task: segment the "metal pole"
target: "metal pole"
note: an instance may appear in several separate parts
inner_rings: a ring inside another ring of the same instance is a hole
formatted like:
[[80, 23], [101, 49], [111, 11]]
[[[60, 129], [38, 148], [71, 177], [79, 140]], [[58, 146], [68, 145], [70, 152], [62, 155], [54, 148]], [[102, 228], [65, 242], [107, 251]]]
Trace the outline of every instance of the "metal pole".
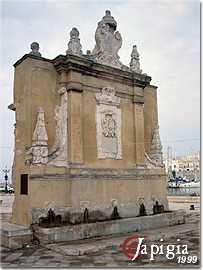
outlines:
[[8, 174], [10, 170], [7, 169], [7, 167], [2, 171], [6, 174], [4, 175], [5, 183], [5, 191], [7, 194], [8, 190]]

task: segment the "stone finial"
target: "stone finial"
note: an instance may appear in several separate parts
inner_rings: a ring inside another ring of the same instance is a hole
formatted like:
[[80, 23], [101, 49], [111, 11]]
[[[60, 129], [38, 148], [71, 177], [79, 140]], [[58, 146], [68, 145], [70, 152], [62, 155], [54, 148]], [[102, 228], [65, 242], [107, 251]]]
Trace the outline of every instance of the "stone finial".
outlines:
[[115, 31], [117, 27], [117, 24], [113, 17], [111, 16], [111, 12], [107, 10], [105, 15], [102, 19], [98, 24], [95, 34], [95, 41], [96, 43], [95, 47], [92, 52], [92, 59], [99, 63], [115, 67], [120, 68], [123, 66], [119, 59], [118, 52], [122, 45], [122, 39], [121, 34], [117, 31]]
[[131, 71], [138, 73], [142, 73], [142, 69], [141, 71], [140, 67], [139, 54], [137, 50], [137, 46], [135, 45], [134, 44], [131, 55], [130, 67]]
[[117, 27], [117, 23], [114, 18], [114, 17], [111, 16], [111, 12], [108, 10], [106, 10], [105, 13], [105, 15], [102, 19], [100, 23], [101, 24], [109, 24], [114, 30], [115, 31]]
[[36, 42], [32, 42], [30, 46], [31, 50], [32, 51], [28, 54], [36, 55], [37, 56], [41, 56], [41, 53], [39, 51], [39, 43]]
[[68, 51], [67, 49], [66, 54], [69, 54], [82, 55], [82, 48], [79, 37], [79, 33], [78, 29], [74, 27], [74, 29], [73, 27], [70, 33], [70, 40], [68, 44]]

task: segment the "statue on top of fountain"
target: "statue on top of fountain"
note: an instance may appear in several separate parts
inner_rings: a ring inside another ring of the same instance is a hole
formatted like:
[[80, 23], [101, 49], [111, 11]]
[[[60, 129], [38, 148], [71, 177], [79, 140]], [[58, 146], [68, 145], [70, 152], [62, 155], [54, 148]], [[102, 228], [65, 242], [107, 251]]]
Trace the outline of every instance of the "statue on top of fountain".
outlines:
[[112, 66], [115, 67], [120, 68], [124, 65], [119, 61], [118, 50], [121, 48], [122, 44], [122, 39], [121, 34], [117, 31], [116, 30], [117, 24], [115, 20], [111, 15], [111, 11], [107, 10], [105, 15], [102, 20], [98, 23], [98, 26], [95, 33], [95, 38], [96, 44], [91, 54], [93, 59], [99, 63]]

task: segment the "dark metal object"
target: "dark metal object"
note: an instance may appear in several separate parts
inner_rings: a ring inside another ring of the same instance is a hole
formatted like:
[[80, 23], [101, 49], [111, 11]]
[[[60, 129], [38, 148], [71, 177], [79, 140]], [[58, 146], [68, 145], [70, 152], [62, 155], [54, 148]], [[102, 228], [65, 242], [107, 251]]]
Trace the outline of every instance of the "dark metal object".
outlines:
[[85, 208], [84, 213], [84, 223], [88, 223], [89, 219], [89, 213], [87, 208]]
[[111, 215], [111, 218], [114, 219], [119, 219], [120, 217], [117, 206], [115, 206]]
[[164, 212], [164, 207], [161, 203], [161, 206], [158, 201], [156, 201], [154, 206], [153, 207], [153, 214], [156, 215], [154, 214], [159, 214]]
[[147, 214], [146, 213], [146, 209], [144, 204], [142, 203], [141, 202], [139, 212], [139, 216], [146, 216]]
[[47, 217], [44, 217], [40, 218], [39, 223], [40, 226], [51, 227], [59, 226], [62, 225], [62, 219], [61, 215], [55, 215], [54, 211], [51, 208], [48, 210]]
[[8, 190], [8, 174], [10, 170], [7, 169], [7, 167], [2, 171], [6, 174], [4, 175], [5, 183], [5, 191], [7, 194]]

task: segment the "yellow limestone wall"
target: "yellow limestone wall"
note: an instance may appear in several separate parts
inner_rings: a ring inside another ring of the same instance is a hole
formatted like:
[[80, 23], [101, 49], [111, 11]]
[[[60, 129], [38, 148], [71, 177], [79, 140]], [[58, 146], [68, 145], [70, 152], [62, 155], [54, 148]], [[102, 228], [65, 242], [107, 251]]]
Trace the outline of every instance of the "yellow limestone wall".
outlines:
[[[69, 168], [59, 168], [52, 166], [34, 166], [25, 164], [26, 156], [26, 149], [31, 146], [33, 132], [36, 124], [37, 108], [42, 107], [45, 112], [45, 122], [48, 135], [48, 145], [51, 149], [55, 139], [55, 120], [54, 109], [60, 102], [58, 91], [60, 84], [60, 78], [52, 63], [45, 61], [28, 57], [15, 67], [14, 90], [14, 103], [16, 107], [16, 126], [14, 172], [13, 182], [15, 187], [15, 198], [13, 206], [12, 222], [17, 224], [28, 225], [32, 222], [31, 208], [45, 208], [51, 205], [55, 207], [68, 206], [79, 208], [84, 201], [88, 201], [91, 207], [99, 207], [106, 208], [111, 207], [112, 200], [116, 198], [122, 210], [128, 205], [138, 204], [139, 198], [145, 198], [146, 202], [155, 199], [160, 199], [167, 206], [165, 174], [164, 169], [157, 171], [157, 180], [150, 180], [150, 174], [143, 180], [123, 179], [87, 179], [79, 180], [68, 178]], [[114, 169], [134, 169], [138, 163], [144, 165], [144, 149], [149, 150], [154, 121], [157, 117], [156, 87], [150, 86], [144, 90], [144, 108], [133, 102], [133, 87], [111, 80], [82, 75], [75, 72], [69, 72], [64, 80], [81, 82], [83, 86], [82, 92], [68, 91], [68, 158], [70, 162], [81, 164], [87, 168]], [[110, 86], [116, 89], [117, 95], [121, 97], [122, 125], [122, 160], [109, 159], [100, 161], [97, 157], [96, 128], [96, 106], [95, 93], [106, 86]], [[20, 195], [20, 176], [24, 173], [29, 173], [28, 195]], [[54, 179], [42, 178], [48, 174], [56, 175]], [[133, 215], [133, 211], [127, 212], [123, 211], [123, 216]], [[40, 175], [32, 179], [33, 175]], [[135, 144], [138, 139], [140, 144]]]

